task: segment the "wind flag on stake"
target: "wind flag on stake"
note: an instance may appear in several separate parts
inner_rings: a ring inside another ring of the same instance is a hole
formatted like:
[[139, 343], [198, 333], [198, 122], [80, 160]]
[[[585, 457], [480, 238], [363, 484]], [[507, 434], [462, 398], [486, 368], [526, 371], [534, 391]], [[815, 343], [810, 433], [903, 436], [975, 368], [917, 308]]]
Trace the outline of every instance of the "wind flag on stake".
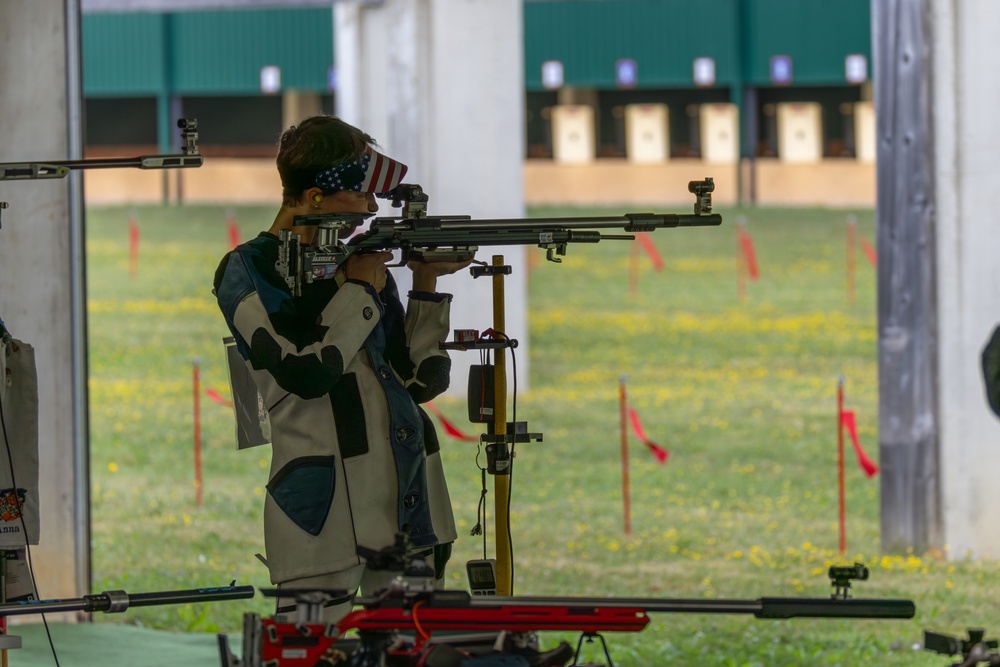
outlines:
[[853, 410], [844, 410], [841, 414], [841, 419], [852, 441], [857, 457], [860, 466], [868, 477], [872, 477], [878, 473], [878, 467], [865, 452], [860, 443], [857, 428], [855, 414]]
[[661, 464], [665, 463], [669, 456], [669, 451], [651, 441], [646, 434], [638, 414], [633, 407], [628, 406], [626, 383], [626, 375], [621, 375], [619, 379], [619, 402], [621, 457], [622, 465], [622, 489], [624, 524], [624, 532], [626, 536], [631, 536], [631, 520], [629, 466], [628, 445], [628, 424], [630, 424], [636, 436], [646, 445]]
[[128, 218], [129, 240], [129, 272], [131, 277], [135, 276], [137, 272], [137, 267], [140, 237], [139, 228], [137, 222], [137, 214], [135, 210], [131, 210]]
[[877, 254], [875, 249], [869, 242], [866, 238], [862, 238], [861, 241], [862, 248], [869, 262], [873, 267], [877, 265]]
[[627, 537], [631, 535], [630, 499], [630, 488], [628, 454], [627, 407], [626, 375], [622, 374], [619, 379], [619, 424], [622, 470], [622, 493], [623, 503], [624, 533]]
[[846, 553], [846, 509], [844, 435], [845, 428], [852, 441], [858, 460], [859, 464], [869, 478], [877, 474], [878, 468], [861, 447], [857, 432], [856, 420], [854, 410], [844, 410], [844, 376], [838, 379], [837, 398], [838, 489], [839, 531], [839, 548], [841, 556]]
[[477, 442], [481, 439], [479, 437], [466, 434], [456, 427], [451, 421], [446, 418], [442, 412], [438, 409], [432, 403], [428, 402], [426, 406], [429, 411], [436, 416], [441, 423], [447, 435], [458, 440], [470, 442]]
[[759, 272], [752, 237], [746, 230], [745, 225], [740, 227], [738, 231], [743, 255], [745, 260], [749, 278], [754, 281], [759, 278]]
[[848, 299], [849, 303], [853, 304], [855, 300], [855, 251], [856, 225], [857, 221], [856, 217], [852, 214], [847, 216], [847, 223], [846, 227], [847, 237], [847, 251], [846, 255], [847, 273], [847, 283]]
[[629, 261], [629, 294], [633, 295], [637, 292], [639, 268], [639, 254], [637, 242], [632, 242], [629, 247], [630, 252]]
[[195, 476], [196, 502], [197, 506], [201, 507], [203, 494], [202, 476], [200, 410], [199, 394], [200, 378], [200, 360], [196, 357], [193, 361], [193, 399], [194, 433], [194, 454]]
[[214, 389], [212, 388], [206, 388], [206, 395], [213, 401], [218, 404], [222, 405], [226, 407], [233, 407], [233, 402], [225, 398]]
[[752, 239], [746, 231], [746, 220], [744, 216], [738, 216], [736, 220], [737, 243], [736, 252], [737, 276], [737, 289], [738, 297], [741, 301], [745, 298], [747, 277], [754, 281], [758, 279], [759, 273]]
[[664, 261], [655, 244], [648, 233], [644, 232], [636, 232], [636, 240], [651, 259], [654, 270], [658, 272], [662, 272], [664, 268]]
[[226, 216], [227, 232], [231, 249], [235, 249], [240, 243], [240, 231], [235, 219], [235, 211], [231, 208], [227, 210]]
[[669, 451], [649, 439], [645, 432], [638, 414], [634, 408], [628, 407], [628, 415], [633, 431], [638, 439], [643, 442], [661, 464], [666, 463], [669, 457]]

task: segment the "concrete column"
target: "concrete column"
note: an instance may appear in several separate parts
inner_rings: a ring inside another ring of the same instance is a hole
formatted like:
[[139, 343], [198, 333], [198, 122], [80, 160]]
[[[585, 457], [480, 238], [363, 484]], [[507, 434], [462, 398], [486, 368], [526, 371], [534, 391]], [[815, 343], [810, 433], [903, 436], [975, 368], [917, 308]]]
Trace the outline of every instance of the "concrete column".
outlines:
[[[79, 173], [65, 179], [28, 181], [0, 181], [0, 201], [8, 202], [0, 230], [0, 316], [15, 337], [35, 347], [39, 397], [40, 525], [39, 546], [31, 548], [39, 594], [44, 598], [76, 597], [89, 592], [88, 486], [86, 452], [85, 342], [83, 320], [83, 263]], [[79, 89], [73, 72], [78, 61], [77, 26], [73, 0], [37, 0], [0, 3], [0, 162], [60, 160], [79, 157], [79, 110]]]
[[[334, 5], [337, 73], [337, 114], [371, 133], [389, 154], [410, 166], [405, 181], [422, 185], [429, 195], [429, 214], [463, 214], [479, 218], [523, 218], [524, 104], [522, 14], [520, 0], [387, 0], [377, 5], [341, 2]], [[490, 262], [492, 254], [502, 254], [514, 273], [506, 278], [506, 333], [520, 342], [516, 350], [519, 390], [527, 386], [526, 256], [524, 247], [481, 248], [477, 258]], [[455, 294], [452, 327], [486, 329], [492, 325], [492, 294], [489, 279], [472, 279], [466, 273], [441, 279], [438, 289]], [[452, 392], [465, 392], [469, 365], [480, 362], [477, 354], [457, 352], [453, 354]], [[409, 270], [394, 272], [403, 293], [410, 288]], [[398, 214], [384, 203], [379, 215]]]
[[992, 111], [1000, 106], [1000, 87], [986, 83], [981, 74], [1000, 68], [1000, 47], [991, 28], [1000, 24], [1000, 4], [989, 0], [950, 1], [933, 0], [927, 23], [932, 26], [933, 42], [927, 46], [933, 65], [932, 113], [935, 127], [935, 168], [937, 279], [940, 434], [940, 471], [944, 520], [944, 541], [951, 557], [1000, 557], [1000, 536], [995, 528], [1000, 520], [1000, 505], [993, 501], [1000, 464], [1000, 421], [990, 410], [985, 398], [979, 357], [981, 349], [1000, 317], [1000, 240], [996, 220], [1000, 206], [1000, 166], [996, 154], [1000, 133]]
[[296, 124], [306, 117], [318, 115], [322, 112], [322, 102], [319, 93], [291, 90], [283, 93], [282, 98], [282, 109], [283, 129]]

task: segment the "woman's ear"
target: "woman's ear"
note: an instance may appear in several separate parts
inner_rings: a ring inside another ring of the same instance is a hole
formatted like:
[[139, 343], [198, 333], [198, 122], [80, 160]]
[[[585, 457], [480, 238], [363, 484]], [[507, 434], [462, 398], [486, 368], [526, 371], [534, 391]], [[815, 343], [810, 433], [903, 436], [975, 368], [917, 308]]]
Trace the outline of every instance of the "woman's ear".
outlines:
[[311, 187], [305, 191], [302, 195], [299, 203], [310, 208], [317, 208], [323, 202], [324, 194], [322, 190], [318, 187]]

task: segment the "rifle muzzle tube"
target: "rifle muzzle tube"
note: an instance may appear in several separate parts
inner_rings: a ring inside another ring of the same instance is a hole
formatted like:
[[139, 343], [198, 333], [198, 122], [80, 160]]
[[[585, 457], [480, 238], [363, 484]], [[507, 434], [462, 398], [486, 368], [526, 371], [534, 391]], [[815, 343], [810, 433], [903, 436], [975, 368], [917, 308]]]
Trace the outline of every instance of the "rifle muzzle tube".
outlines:
[[756, 617], [764, 619], [813, 618], [864, 618], [907, 619], [915, 616], [915, 607], [913, 601], [893, 599], [878, 600], [874, 599], [853, 599], [832, 601], [821, 599], [762, 598], [760, 601], [762, 605], [761, 612], [754, 613]]

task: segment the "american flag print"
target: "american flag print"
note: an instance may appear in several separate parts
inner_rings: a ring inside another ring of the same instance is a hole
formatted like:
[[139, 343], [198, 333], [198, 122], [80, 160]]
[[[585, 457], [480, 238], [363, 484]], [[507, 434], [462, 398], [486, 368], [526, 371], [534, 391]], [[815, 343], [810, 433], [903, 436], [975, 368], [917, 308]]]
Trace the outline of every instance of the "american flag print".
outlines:
[[379, 194], [385, 194], [400, 184], [407, 170], [407, 166], [369, 147], [361, 158], [349, 161], [321, 171], [316, 176], [315, 181], [318, 186], [326, 190], [343, 190]]

